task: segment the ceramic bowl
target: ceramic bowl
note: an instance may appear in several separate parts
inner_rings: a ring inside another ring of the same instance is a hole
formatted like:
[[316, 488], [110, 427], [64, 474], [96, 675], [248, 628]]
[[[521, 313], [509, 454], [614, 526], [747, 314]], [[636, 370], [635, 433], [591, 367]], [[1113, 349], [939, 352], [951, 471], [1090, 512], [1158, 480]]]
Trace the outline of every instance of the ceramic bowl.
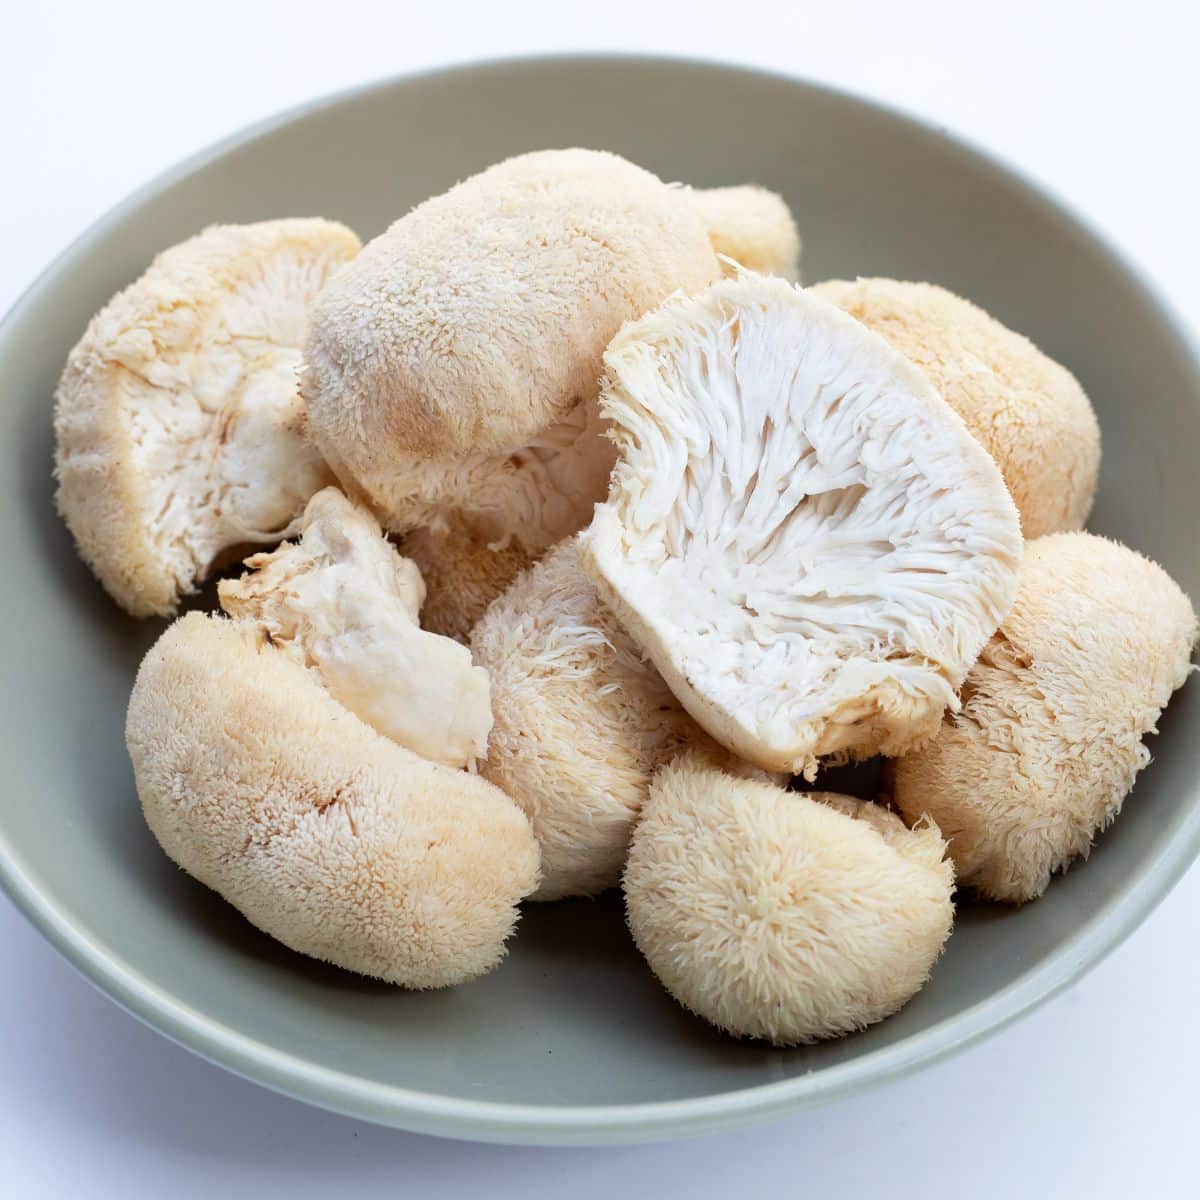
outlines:
[[156, 252], [212, 223], [324, 214], [372, 236], [421, 199], [505, 156], [532, 149], [576, 145], [615, 150], [668, 179], [710, 185], [755, 180], [786, 195], [803, 229], [805, 280], [871, 274], [936, 281], [978, 302], [1073, 369], [1095, 402], [1105, 437], [1102, 482], [1091, 526], [1159, 559], [1191, 595], [1200, 598], [1199, 363], [1180, 324], [1137, 271], [1083, 223], [1027, 179], [942, 131], [865, 100], [788, 78], [686, 60], [555, 58], [465, 66], [389, 81], [316, 102], [236, 136], [149, 184], [92, 227], [30, 289], [0, 329], [1, 545], [5, 564], [2, 703], [4, 802], [0, 809], [0, 878], [11, 897], [54, 945], [119, 1004], [178, 1042], [246, 1077], [321, 1106], [407, 1129], [496, 1141], [603, 1143], [701, 1132], [823, 1101], [919, 1068], [1018, 1017], [1094, 964], [1145, 917], [1196, 854], [1200, 835], [1200, 684], [1175, 698], [1124, 814], [1084, 864], [1054, 882], [1043, 900], [1019, 909], [968, 904], [929, 985], [900, 1014], [856, 1037], [792, 1051], [724, 1038], [673, 1004], [646, 968], [626, 934], [619, 897], [528, 907], [505, 964], [487, 978], [451, 991], [415, 995], [323, 966], [281, 948], [165, 859], [141, 820], [121, 729], [134, 668], [163, 625], [124, 617], [77, 558], [53, 507], [51, 402], [62, 363], [93, 312], [144, 269]]

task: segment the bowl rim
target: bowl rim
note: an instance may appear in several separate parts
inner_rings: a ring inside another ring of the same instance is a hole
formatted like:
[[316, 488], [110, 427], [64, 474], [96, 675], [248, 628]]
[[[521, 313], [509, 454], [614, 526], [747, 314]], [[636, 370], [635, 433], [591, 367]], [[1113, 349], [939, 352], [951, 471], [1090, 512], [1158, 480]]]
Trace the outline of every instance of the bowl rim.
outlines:
[[[461, 1099], [362, 1079], [270, 1047], [189, 1006], [80, 930], [52, 899], [42, 894], [0, 825], [0, 884], [18, 910], [72, 966], [123, 1009], [176, 1043], [241, 1076], [291, 1097], [353, 1117], [414, 1132], [481, 1141], [552, 1145], [649, 1141], [709, 1132], [843, 1097], [937, 1062], [1005, 1027], [1073, 983], [1115, 949], [1163, 899], [1200, 851], [1200, 804], [1192, 806], [1165, 847], [1122, 894], [1094, 914], [1069, 942], [1033, 972], [977, 1004], [895, 1044], [790, 1079], [680, 1100], [600, 1106], [553, 1106]], [[986, 171], [1020, 187], [1039, 209], [1070, 228], [1129, 278], [1176, 341], [1200, 381], [1200, 343], [1157, 285], [1101, 230], [1048, 187], [1001, 156], [909, 109], [802, 76], [718, 59], [658, 53], [551, 53], [472, 59], [374, 79], [285, 108], [212, 143], [149, 179], [87, 227], [26, 287], [0, 323], [0, 348], [36, 301], [71, 271], [77, 255], [136, 207], [222, 156], [278, 129], [338, 105], [401, 85], [439, 77], [466, 77], [569, 64], [609, 67], [689, 68], [794, 86], [860, 107], [942, 141]]]

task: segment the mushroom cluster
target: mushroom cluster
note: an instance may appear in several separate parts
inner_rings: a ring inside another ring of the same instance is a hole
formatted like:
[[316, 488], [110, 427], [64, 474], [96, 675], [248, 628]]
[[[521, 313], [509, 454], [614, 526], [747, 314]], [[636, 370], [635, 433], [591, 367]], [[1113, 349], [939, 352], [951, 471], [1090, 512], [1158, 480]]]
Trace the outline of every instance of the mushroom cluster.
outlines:
[[[311, 218], [212, 228], [164, 253], [95, 317], [65, 367], [56, 403], [58, 505], [85, 561], [132, 616], [168, 616], [216, 572], [218, 609], [175, 619], [144, 658], [132, 690], [125, 735], [145, 820], [169, 857], [292, 950], [413, 989], [456, 985], [501, 963], [523, 904], [623, 888], [629, 929], [651, 970], [680, 1003], [726, 1033], [789, 1045], [844, 1035], [892, 1015], [925, 985], [953, 927], [956, 900], [1029, 902], [1115, 819], [1149, 753], [1143, 740], [1188, 674], [1199, 627], [1191, 602], [1158, 564], [1086, 531], [1100, 465], [1100, 431], [1086, 393], [1067, 369], [971, 303], [936, 285], [874, 278], [798, 285], [800, 238], [785, 200], [753, 184], [703, 190], [667, 182], [614, 154], [570, 148], [505, 160], [418, 206], [365, 246], [343, 225]], [[883, 757], [885, 794], [864, 799], [816, 789], [827, 766]]]

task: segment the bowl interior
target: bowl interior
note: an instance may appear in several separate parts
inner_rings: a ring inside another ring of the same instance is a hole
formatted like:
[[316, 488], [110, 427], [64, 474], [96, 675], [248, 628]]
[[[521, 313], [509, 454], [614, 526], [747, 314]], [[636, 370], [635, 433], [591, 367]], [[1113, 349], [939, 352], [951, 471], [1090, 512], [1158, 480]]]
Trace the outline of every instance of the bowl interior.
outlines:
[[[1200, 441], [1200, 385], [1193, 356], [1151, 295], [1100, 243], [1024, 182], [937, 132], [850, 98], [787, 80], [696, 63], [589, 59], [498, 64], [397, 81], [322, 104], [216, 151], [134, 197], [75, 245], [26, 298], [0, 335], [1, 424], [6, 451], [0, 531], [6, 562], [3, 708], [5, 789], [0, 844], [9, 884], [60, 945], [71, 930], [71, 954], [138, 1012], [233, 1067], [319, 1101], [411, 1127], [490, 1134], [455, 1120], [458, 1102], [544, 1106], [512, 1135], [529, 1137], [572, 1108], [692, 1100], [698, 1125], [720, 1118], [723, 1094], [783, 1082], [762, 1094], [797, 1100], [931, 1056], [1030, 1002], [1101, 953], [1150, 906], [1195, 849], [1200, 702], [1195, 685], [1178, 695], [1151, 746], [1156, 759], [1087, 865], [1056, 881], [1043, 901], [1019, 910], [967, 905], [930, 985], [899, 1015], [859, 1036], [813, 1048], [784, 1051], [724, 1039], [682, 1011], [659, 989], [624, 932], [619, 896], [528, 908], [506, 964], [490, 977], [446, 993], [413, 995], [310, 962], [279, 947], [165, 859], [142, 822], [122, 741], [124, 708], [137, 662], [163, 626], [126, 619], [93, 582], [52, 509], [51, 398], [62, 362], [92, 313], [161, 249], [211, 223], [313, 213], [341, 219], [370, 237], [416, 202], [495, 160], [528, 149], [575, 144], [616, 150], [667, 178], [708, 185], [755, 180], [785, 194], [802, 226], [805, 280], [870, 273], [937, 281], [976, 300], [1075, 370], [1097, 406], [1105, 439], [1101, 491], [1091, 526], [1159, 559], [1191, 595], [1200, 597], [1200, 499], [1193, 460]], [[654, 1130], [652, 1111], [630, 1118], [626, 1132]]]

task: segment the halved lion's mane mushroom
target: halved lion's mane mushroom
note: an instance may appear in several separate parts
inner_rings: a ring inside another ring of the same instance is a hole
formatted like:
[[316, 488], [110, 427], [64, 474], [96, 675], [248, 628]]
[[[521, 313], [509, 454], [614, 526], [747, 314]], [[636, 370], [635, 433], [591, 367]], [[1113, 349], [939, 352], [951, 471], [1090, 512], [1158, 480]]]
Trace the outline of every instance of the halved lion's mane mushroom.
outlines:
[[718, 284], [693, 299], [677, 299], [621, 331], [605, 354], [604, 414], [612, 420], [620, 454], [609, 498], [582, 537], [582, 560], [604, 598], [651, 658], [684, 706], [723, 746], [766, 769], [813, 774], [822, 755], [896, 755], [932, 736], [966, 672], [1012, 602], [1022, 546], [1017, 515], [994, 463], [920, 373], [887, 344], [833, 306], [778, 280], [748, 274]]
[[228, 551], [249, 543], [274, 542], [288, 535], [309, 497], [331, 479], [322, 459], [305, 441], [296, 373], [309, 307], [326, 281], [358, 252], [359, 240], [344, 226], [315, 218], [214, 227], [160, 254], [145, 273], [98, 312], [68, 360], [58, 389], [55, 420], [58, 505], [84, 558], [116, 601], [136, 616], [169, 615]]

